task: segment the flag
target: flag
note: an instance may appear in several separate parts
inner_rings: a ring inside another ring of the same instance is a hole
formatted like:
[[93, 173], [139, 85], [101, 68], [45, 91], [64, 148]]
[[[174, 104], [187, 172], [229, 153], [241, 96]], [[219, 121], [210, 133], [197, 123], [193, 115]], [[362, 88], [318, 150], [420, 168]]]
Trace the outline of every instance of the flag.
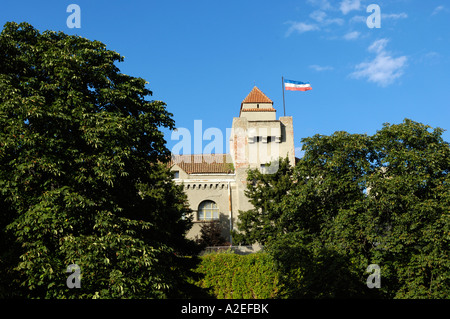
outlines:
[[289, 80], [284, 80], [284, 84], [285, 90], [300, 91], [305, 91], [312, 90], [312, 88], [309, 82], [304, 83], [304, 82]]

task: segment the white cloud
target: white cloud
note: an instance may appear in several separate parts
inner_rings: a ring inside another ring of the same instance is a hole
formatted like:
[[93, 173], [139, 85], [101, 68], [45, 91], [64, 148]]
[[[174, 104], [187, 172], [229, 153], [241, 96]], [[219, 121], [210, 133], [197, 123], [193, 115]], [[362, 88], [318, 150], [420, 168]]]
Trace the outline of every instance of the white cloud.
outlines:
[[318, 23], [322, 26], [327, 26], [331, 24], [343, 25], [345, 21], [343, 19], [339, 18], [328, 18], [326, 13], [325, 12], [320, 10], [315, 10], [317, 11], [313, 11], [309, 16]]
[[309, 17], [316, 22], [311, 23], [305, 22], [294, 22], [290, 21], [285, 23], [292, 24], [289, 28], [286, 33], [286, 37], [295, 32], [302, 34], [301, 33], [320, 30], [323, 26], [324, 27], [334, 24], [339, 25], [343, 25], [345, 21], [340, 18], [329, 18], [325, 12], [320, 10], [317, 10], [312, 12]]
[[403, 11], [402, 13], [395, 14], [397, 13], [386, 14], [382, 13], [381, 16], [382, 19], [403, 19], [408, 17], [409, 16], [405, 13]]
[[345, 21], [343, 20], [345, 19], [338, 18], [334, 18], [332, 19], [326, 19], [323, 24], [323, 25], [327, 26], [325, 25], [335, 24], [339, 25], [343, 25]]
[[440, 54], [436, 52], [432, 51], [429, 52], [428, 51], [425, 55], [425, 58], [430, 59], [439, 58], [440, 56]]
[[421, 56], [418, 60], [419, 63], [425, 63], [425, 65], [429, 66], [433, 66], [439, 64], [440, 60], [441, 62], [442, 55], [437, 52], [433, 51], [429, 51]]
[[315, 65], [311, 65], [308, 67], [314, 70], [319, 72], [326, 71], [330, 71], [334, 69], [332, 66], [325, 66]]
[[349, 22], [352, 23], [366, 23], [367, 19], [367, 16], [357, 15], [353, 17], [352, 17]]
[[368, 51], [370, 52], [379, 53], [383, 52], [389, 40], [384, 38], [375, 41], [369, 46]]
[[333, 8], [328, 0], [308, 0], [307, 2], [314, 6], [316, 6], [320, 8], [322, 10], [328, 10]]
[[314, 20], [320, 23], [324, 21], [327, 15], [324, 11], [318, 10], [314, 11], [309, 15], [313, 20]]
[[446, 8], [442, 5], [438, 6], [433, 10], [433, 11], [431, 15], [435, 15], [444, 10]]
[[319, 28], [318, 26], [314, 24], [310, 24], [302, 22], [287, 22], [291, 24], [291, 25], [287, 31], [286, 34], [286, 36], [288, 36], [294, 32], [301, 33], [319, 30]]
[[369, 46], [368, 51], [376, 54], [376, 57], [372, 61], [359, 63], [355, 67], [355, 72], [351, 73], [350, 76], [357, 79], [364, 78], [381, 86], [384, 87], [392, 83], [403, 74], [407, 61], [407, 56], [394, 57], [387, 51], [385, 49], [389, 39], [381, 39], [374, 42]]
[[360, 34], [360, 32], [356, 31], [351, 31], [353, 32], [349, 32], [342, 37], [346, 40], [353, 40], [358, 38]]
[[341, 12], [345, 15], [349, 12], [355, 10], [359, 10], [360, 8], [360, 0], [345, 0], [341, 2], [340, 7]]
[[[385, 13], [381, 13], [381, 18], [382, 24], [384, 20], [394, 20], [405, 19], [408, 17], [407, 13], [402, 12], [400, 13], [391, 13], [387, 14]], [[349, 23], [354, 23], [358, 24], [361, 23], [366, 24], [368, 16], [358, 15], [356, 15], [351, 18], [350, 17]]]

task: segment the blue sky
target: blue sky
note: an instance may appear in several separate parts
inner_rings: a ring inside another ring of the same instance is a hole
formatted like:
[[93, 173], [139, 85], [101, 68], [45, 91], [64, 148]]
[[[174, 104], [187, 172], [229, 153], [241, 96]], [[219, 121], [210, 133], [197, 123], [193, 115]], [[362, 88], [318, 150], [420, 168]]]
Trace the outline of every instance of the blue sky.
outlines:
[[[386, 122], [399, 124], [405, 118], [450, 130], [450, 5], [447, 1], [391, 0], [387, 1], [341, 0], [267, 1], [261, 0], [219, 1], [213, 0], [131, 1], [84, 1], [72, 0], [28, 1], [10, 1], [1, 4], [0, 19], [2, 27], [6, 21], [28, 22], [41, 31], [49, 29], [82, 36], [92, 40], [99, 40], [125, 57], [125, 62], [117, 64], [123, 73], [146, 79], [155, 99], [166, 102], [168, 110], [173, 113], [177, 127], [184, 127], [194, 132], [194, 120], [202, 120], [202, 129], [219, 128], [224, 134], [238, 115], [241, 102], [256, 84], [273, 102], [279, 116], [283, 116], [281, 76], [293, 80], [310, 82], [313, 90], [306, 92], [285, 92], [286, 115], [293, 116], [296, 149], [301, 147], [301, 138], [319, 134], [329, 135], [336, 131], [373, 134]], [[65, 22], [71, 13], [66, 12], [67, 5], [74, 3], [81, 8], [81, 28], [69, 28]], [[365, 21], [371, 13], [366, 11], [369, 4], [377, 4], [381, 11], [381, 28], [369, 28]], [[165, 131], [170, 150], [178, 141], [171, 140], [171, 132]], [[450, 131], [443, 134], [446, 141], [450, 141]], [[204, 141], [203, 147], [210, 142]]]

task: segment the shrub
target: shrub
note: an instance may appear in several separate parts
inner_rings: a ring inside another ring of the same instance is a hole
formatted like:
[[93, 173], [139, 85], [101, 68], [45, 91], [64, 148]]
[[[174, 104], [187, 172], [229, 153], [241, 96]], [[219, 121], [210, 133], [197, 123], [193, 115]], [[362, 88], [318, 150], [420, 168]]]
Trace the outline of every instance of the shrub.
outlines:
[[232, 253], [212, 253], [201, 257], [201, 262], [196, 272], [203, 275], [201, 279], [197, 283], [198, 286], [208, 290], [209, 294], [218, 299], [264, 299], [275, 298], [279, 296], [281, 288], [278, 275], [275, 270], [273, 262], [268, 254], [261, 252], [259, 253], [244, 255], [240, 255]]
[[200, 232], [200, 238], [197, 237], [196, 242], [203, 247], [212, 246], [218, 246], [229, 245], [229, 244], [222, 234], [222, 228], [219, 221], [206, 221], [202, 222]]

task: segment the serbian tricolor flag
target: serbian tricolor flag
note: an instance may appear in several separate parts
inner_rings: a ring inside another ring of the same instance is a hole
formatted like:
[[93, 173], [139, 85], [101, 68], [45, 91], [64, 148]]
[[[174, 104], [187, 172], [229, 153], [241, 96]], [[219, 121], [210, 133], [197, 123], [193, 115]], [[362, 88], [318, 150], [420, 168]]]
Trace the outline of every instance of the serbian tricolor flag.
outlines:
[[289, 80], [284, 80], [285, 90], [298, 91], [305, 91], [312, 90], [312, 88], [309, 82], [304, 83], [304, 82]]

